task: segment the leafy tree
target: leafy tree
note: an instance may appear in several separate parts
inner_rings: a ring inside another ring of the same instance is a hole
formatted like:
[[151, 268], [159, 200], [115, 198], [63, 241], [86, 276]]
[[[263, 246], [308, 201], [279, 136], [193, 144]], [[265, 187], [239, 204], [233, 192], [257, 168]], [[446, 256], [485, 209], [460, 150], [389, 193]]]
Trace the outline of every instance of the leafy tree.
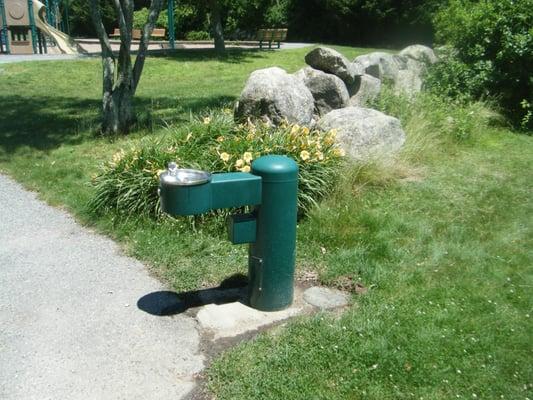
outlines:
[[512, 118], [531, 128], [533, 121], [531, 114], [533, 99], [533, 79], [530, 74], [533, 69], [533, 0], [451, 0], [448, 6], [440, 11], [435, 18], [438, 40], [451, 45], [456, 51], [445, 62], [438, 66], [436, 70], [439, 81], [433, 82], [452, 94], [459, 91], [476, 97], [490, 96], [497, 98], [502, 106]]
[[120, 48], [118, 57], [113, 54], [102, 16], [102, 8], [99, 0], [90, 0], [89, 4], [93, 23], [101, 46], [101, 52], [103, 71], [102, 133], [127, 133], [135, 119], [132, 107], [132, 100], [138, 85], [143, 69], [150, 37], [163, 5], [163, 0], [152, 0], [149, 10], [148, 17], [142, 31], [142, 35], [135, 63], [132, 63], [131, 54], [131, 49], [134, 7], [133, 0], [112, 0], [120, 31]]
[[[75, 36], [82, 37], [96, 37], [96, 32], [92, 23], [90, 9], [87, 5], [87, 1], [83, 0], [71, 0], [69, 3], [69, 24], [71, 29], [71, 33]], [[102, 22], [107, 32], [110, 32], [116, 25], [116, 19], [114, 10], [109, 0], [99, 0], [99, 5], [102, 18]]]

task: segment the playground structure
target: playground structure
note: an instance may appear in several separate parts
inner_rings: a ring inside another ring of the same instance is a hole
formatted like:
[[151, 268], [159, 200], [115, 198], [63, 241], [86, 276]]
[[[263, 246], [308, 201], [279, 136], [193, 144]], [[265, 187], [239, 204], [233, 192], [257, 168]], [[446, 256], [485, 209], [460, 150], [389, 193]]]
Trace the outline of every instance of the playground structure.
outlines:
[[10, 54], [41, 54], [48, 53], [50, 46], [60, 53], [69, 54], [76, 54], [80, 52], [80, 48], [70, 36], [62, 31], [69, 31], [68, 22], [68, 7], [64, 7], [65, 18], [60, 14], [60, 0], [45, 0], [45, 4], [37, 0], [0, 0], [0, 52]]

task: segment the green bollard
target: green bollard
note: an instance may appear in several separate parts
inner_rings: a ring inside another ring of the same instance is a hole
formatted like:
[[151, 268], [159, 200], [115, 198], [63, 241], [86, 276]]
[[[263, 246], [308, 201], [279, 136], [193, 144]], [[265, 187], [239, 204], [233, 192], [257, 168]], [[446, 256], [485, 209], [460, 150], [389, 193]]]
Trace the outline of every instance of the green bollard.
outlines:
[[262, 202], [254, 210], [257, 220], [256, 242], [250, 244], [249, 257], [249, 302], [252, 307], [264, 311], [274, 311], [284, 309], [291, 305], [293, 301], [296, 237], [298, 172], [298, 165], [288, 157], [271, 155], [258, 158], [252, 165], [252, 174], [262, 177]]
[[249, 302], [251, 307], [264, 311], [276, 311], [289, 307], [293, 302], [297, 211], [298, 166], [295, 161], [285, 156], [269, 155], [258, 158], [253, 162], [251, 173], [224, 173], [211, 175], [205, 171], [178, 169], [175, 163], [169, 164], [169, 169], [161, 175], [159, 191], [162, 211], [172, 215], [196, 215], [215, 209], [246, 206], [255, 206], [252, 213], [231, 216], [228, 220], [228, 229], [230, 240], [235, 244], [249, 243]]

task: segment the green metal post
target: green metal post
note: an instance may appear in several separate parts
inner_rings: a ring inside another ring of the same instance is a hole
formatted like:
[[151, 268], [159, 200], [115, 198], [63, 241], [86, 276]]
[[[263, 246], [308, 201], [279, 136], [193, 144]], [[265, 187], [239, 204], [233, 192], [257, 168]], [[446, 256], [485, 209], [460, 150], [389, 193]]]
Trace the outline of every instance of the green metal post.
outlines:
[[32, 43], [34, 54], [38, 54], [37, 45], [37, 32], [35, 22], [35, 18], [33, 10], [33, 0], [28, 0], [28, 7], [30, 26], [32, 38]]
[[66, 1], [64, 3], [64, 9], [65, 17], [64, 17], [66, 29], [66, 33], [69, 35], [72, 33], [70, 33], [69, 14], [69, 3], [70, 2]]
[[297, 205], [298, 167], [295, 161], [287, 157], [272, 155], [261, 157], [252, 163], [252, 174], [260, 176], [262, 180], [262, 200], [260, 205], [256, 207], [254, 212], [257, 220], [256, 242], [250, 244], [249, 255], [249, 299], [251, 307], [265, 311], [274, 311], [284, 309], [291, 305], [293, 300], [296, 239]]
[[56, 21], [56, 16], [57, 4], [56, 0], [49, 0], [49, 8], [47, 8], [47, 15], [49, 15], [49, 24], [51, 25], [55, 28], [57, 28]]
[[0, 0], [0, 15], [2, 19], [2, 30], [1, 35], [2, 33], [4, 44], [5, 42], [6, 49], [6, 53], [9, 54], [10, 53], [9, 40], [7, 26], [7, 22], [5, 12], [4, 0]]
[[51, 25], [51, 18], [50, 11], [49, 0], [45, 0], [46, 16], [46, 18], [49, 24]]
[[168, 0], [168, 30], [169, 46], [172, 50], [173, 49], [175, 48], [175, 40], [174, 19], [174, 0]]

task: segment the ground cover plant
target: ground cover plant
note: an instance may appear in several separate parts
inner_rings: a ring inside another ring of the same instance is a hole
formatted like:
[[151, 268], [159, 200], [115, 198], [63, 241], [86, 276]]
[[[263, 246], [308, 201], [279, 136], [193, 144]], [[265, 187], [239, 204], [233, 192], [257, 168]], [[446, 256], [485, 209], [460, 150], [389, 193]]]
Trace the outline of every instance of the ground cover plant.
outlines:
[[[514, 134], [486, 103], [458, 103], [423, 93], [411, 103], [387, 93], [373, 106], [400, 118], [408, 138], [400, 159], [391, 164], [347, 165], [340, 170], [339, 185], [298, 224], [297, 274], [316, 276], [322, 283], [351, 290], [359, 283], [369, 290], [364, 296], [354, 295], [351, 305], [339, 319], [324, 314], [303, 318], [225, 353], [213, 363], [206, 376], [209, 389], [219, 399], [284, 398], [373, 399], [532, 398], [531, 335], [533, 242], [531, 184], [533, 157], [531, 136]], [[142, 115], [136, 132], [126, 137], [102, 138], [94, 135], [100, 101], [100, 66], [98, 60], [3, 65], [0, 75], [0, 168], [53, 204], [64, 207], [82, 221], [120, 240], [127, 252], [143, 260], [178, 292], [217, 284], [233, 274], [246, 272], [246, 248], [229, 244], [222, 235], [186, 221], [153, 218], [137, 212], [126, 218], [114, 210], [97, 216], [86, 207], [97, 191], [92, 181], [115, 154], [145, 147], [141, 144], [163, 142], [184, 126], [192, 122], [203, 130], [206, 116], [214, 125], [241, 90], [251, 70], [276, 64], [292, 72], [301, 67], [307, 49], [278, 52], [231, 52], [223, 59], [206, 52], [189, 52], [148, 60], [136, 101]], [[363, 49], [337, 48], [351, 59]], [[238, 158], [226, 164], [233, 169]], [[219, 152], [238, 153], [221, 147]], [[223, 162], [213, 154], [212, 162]]]
[[[156, 218], [161, 217], [159, 198], [157, 194], [160, 173], [164, 172], [169, 161], [175, 162], [179, 168], [193, 168], [215, 172], [250, 172], [252, 161], [267, 154], [277, 154], [286, 155], [296, 160], [299, 166], [299, 183], [298, 202], [299, 214], [302, 216], [313, 208], [332, 188], [335, 183], [344, 152], [335, 142], [336, 131], [323, 132], [294, 124], [284, 123], [277, 128], [263, 122], [235, 124], [232, 109], [225, 108], [222, 112], [213, 112], [202, 118], [193, 118], [190, 122], [175, 128], [169, 128], [167, 135], [151, 140], [144, 140], [137, 146], [126, 151], [122, 149], [113, 155], [113, 159], [104, 165], [101, 172], [93, 180], [96, 190], [94, 196], [89, 203], [90, 210], [95, 213], [105, 213], [111, 211], [127, 216], [132, 214], [150, 216]], [[200, 218], [206, 224], [218, 224], [212, 218]]]

